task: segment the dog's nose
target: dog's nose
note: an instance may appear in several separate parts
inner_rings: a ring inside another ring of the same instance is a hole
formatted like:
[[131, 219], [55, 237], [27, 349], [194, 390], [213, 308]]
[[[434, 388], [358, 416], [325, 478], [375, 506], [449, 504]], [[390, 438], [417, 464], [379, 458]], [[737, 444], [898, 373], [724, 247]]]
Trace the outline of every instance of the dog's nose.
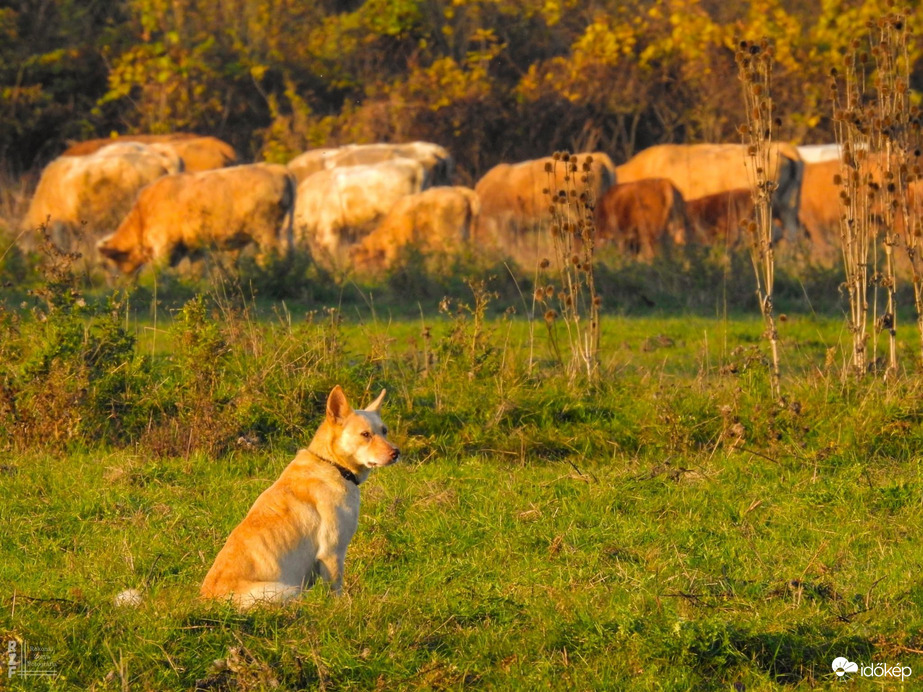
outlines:
[[400, 450], [397, 448], [392, 448], [391, 455], [390, 453], [390, 458], [392, 462], [396, 461], [399, 458], [400, 454]]

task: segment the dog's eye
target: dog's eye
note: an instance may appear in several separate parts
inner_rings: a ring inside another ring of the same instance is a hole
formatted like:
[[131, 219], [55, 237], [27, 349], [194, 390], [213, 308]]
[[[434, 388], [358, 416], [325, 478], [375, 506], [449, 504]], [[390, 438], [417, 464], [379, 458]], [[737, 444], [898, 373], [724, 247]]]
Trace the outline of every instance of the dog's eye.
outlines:
[[362, 437], [367, 439], [371, 439], [373, 435], [370, 431], [363, 431], [361, 434]]
[[387, 427], [383, 427], [382, 430], [382, 435], [387, 435], [388, 431]]

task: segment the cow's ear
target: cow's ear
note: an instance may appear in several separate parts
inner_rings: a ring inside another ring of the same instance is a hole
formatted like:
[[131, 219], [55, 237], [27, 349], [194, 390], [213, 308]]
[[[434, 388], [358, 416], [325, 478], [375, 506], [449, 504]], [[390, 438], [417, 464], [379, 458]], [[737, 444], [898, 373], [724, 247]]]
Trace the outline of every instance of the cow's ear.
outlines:
[[370, 412], [377, 412], [379, 409], [384, 399], [387, 391], [383, 389], [376, 399], [365, 408], [365, 411]]
[[127, 256], [127, 252], [117, 247], [113, 235], [109, 235], [101, 239], [97, 244], [97, 251], [104, 257], [114, 260], [120, 260]]
[[326, 408], [326, 414], [327, 418], [330, 422], [342, 424], [345, 420], [352, 412], [352, 410], [340, 385], [336, 385], [333, 389], [328, 397]]

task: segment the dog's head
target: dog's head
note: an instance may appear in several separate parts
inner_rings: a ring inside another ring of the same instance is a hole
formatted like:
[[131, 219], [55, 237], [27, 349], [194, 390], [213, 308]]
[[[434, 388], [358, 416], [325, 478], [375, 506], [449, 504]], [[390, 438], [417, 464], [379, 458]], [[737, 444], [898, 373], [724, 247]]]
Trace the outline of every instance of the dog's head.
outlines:
[[386, 393], [383, 389], [378, 397], [363, 410], [352, 410], [341, 387], [337, 384], [331, 392], [328, 398], [326, 410], [326, 419], [332, 434], [331, 445], [339, 458], [369, 469], [394, 463], [399, 457], [399, 449], [387, 440], [387, 427], [383, 424], [379, 410]]

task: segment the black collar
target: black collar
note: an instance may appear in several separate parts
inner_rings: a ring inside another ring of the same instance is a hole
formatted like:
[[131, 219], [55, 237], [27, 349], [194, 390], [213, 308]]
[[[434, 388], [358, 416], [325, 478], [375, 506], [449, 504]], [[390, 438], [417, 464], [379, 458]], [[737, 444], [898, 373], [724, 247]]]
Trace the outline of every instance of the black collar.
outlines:
[[355, 484], [358, 488], [359, 480], [355, 473], [348, 469], [313, 452], [311, 452], [315, 457], [337, 469], [337, 470], [344, 479]]

